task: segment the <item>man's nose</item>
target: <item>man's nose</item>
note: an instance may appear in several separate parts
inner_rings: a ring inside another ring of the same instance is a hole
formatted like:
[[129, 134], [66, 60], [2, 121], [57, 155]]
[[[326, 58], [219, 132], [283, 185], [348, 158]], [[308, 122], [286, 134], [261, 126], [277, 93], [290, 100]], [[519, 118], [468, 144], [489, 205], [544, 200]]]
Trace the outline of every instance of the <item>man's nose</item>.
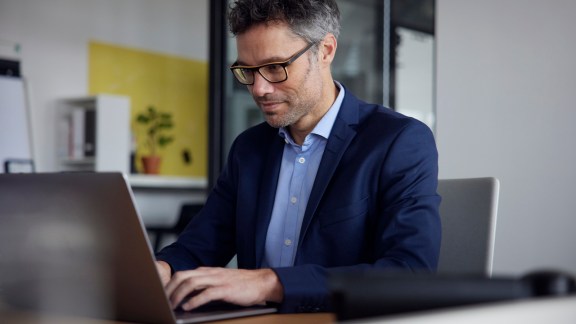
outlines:
[[254, 75], [254, 83], [252, 86], [252, 92], [254, 96], [261, 97], [265, 95], [273, 92], [274, 88], [275, 87], [260, 74], [261, 73], [256, 72]]

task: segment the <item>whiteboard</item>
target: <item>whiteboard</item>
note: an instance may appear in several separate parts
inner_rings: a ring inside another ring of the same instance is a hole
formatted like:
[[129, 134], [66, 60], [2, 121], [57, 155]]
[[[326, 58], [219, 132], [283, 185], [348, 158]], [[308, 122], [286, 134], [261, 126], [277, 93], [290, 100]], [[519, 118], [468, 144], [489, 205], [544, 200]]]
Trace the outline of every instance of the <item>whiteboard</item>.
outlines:
[[0, 169], [0, 173], [4, 173], [4, 162], [9, 159], [32, 160], [30, 134], [27, 105], [25, 86], [23, 79], [15, 77], [0, 76]]

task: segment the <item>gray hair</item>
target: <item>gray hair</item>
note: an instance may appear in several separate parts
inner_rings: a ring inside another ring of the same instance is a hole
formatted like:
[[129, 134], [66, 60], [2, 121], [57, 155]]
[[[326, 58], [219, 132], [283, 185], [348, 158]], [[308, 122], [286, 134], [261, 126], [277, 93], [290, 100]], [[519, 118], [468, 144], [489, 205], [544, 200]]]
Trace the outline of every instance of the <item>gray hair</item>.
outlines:
[[323, 39], [328, 33], [332, 33], [337, 39], [340, 31], [340, 13], [335, 0], [236, 0], [230, 10], [228, 18], [230, 30], [235, 36], [244, 32], [253, 26], [258, 24], [272, 22], [283, 22], [287, 23], [294, 34], [302, 38], [309, 43], [317, 43]]

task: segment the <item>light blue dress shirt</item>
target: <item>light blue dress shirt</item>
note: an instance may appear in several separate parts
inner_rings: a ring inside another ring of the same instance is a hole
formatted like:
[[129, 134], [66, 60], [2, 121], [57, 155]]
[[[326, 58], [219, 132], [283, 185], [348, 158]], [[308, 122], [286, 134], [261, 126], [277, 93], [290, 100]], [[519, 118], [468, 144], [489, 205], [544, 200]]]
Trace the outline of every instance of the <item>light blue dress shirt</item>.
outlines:
[[293, 265], [297, 249], [301, 226], [309, 197], [327, 141], [344, 97], [344, 89], [339, 83], [335, 82], [340, 91], [334, 103], [311, 132], [306, 137], [302, 145], [296, 144], [286, 128], [279, 128], [279, 134], [285, 141], [282, 161], [272, 214], [267, 234], [265, 248], [265, 266], [272, 267], [284, 267]]

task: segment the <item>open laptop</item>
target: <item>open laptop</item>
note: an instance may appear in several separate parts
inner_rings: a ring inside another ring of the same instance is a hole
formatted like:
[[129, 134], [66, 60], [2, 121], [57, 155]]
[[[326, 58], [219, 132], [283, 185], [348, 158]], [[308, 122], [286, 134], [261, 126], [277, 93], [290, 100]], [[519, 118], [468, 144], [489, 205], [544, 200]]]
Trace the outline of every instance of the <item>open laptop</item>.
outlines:
[[214, 309], [175, 314], [171, 309], [155, 267], [153, 254], [143, 225], [134, 204], [131, 190], [121, 173], [38, 173], [34, 174], [0, 174], [0, 270], [0, 307], [119, 320], [142, 323], [194, 323], [277, 312], [273, 307], [262, 307]]

